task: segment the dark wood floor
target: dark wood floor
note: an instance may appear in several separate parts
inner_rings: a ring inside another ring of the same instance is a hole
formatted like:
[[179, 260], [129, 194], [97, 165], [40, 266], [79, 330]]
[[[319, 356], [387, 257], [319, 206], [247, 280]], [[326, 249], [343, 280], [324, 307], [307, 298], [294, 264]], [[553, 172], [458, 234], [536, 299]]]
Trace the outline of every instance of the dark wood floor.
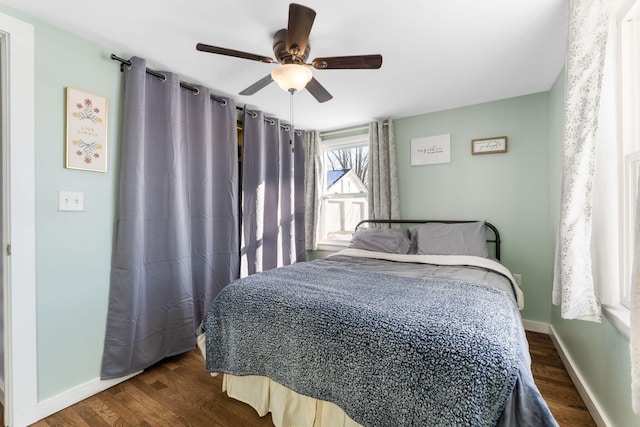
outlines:
[[544, 334], [527, 332], [532, 362], [532, 372], [537, 386], [560, 426], [596, 426], [583, 401], [574, 386], [549, 336]]
[[[270, 415], [260, 418], [252, 408], [228, 397], [221, 392], [221, 377], [211, 377], [203, 370], [203, 362], [197, 350], [184, 355], [171, 358], [147, 370], [138, 376], [78, 403], [34, 424], [35, 427], [106, 426], [217, 426], [221, 427], [238, 426], [273, 426]], [[549, 337], [543, 334], [527, 332], [533, 364], [533, 372], [536, 383], [554, 415], [561, 426], [596, 426], [570, 379]]]

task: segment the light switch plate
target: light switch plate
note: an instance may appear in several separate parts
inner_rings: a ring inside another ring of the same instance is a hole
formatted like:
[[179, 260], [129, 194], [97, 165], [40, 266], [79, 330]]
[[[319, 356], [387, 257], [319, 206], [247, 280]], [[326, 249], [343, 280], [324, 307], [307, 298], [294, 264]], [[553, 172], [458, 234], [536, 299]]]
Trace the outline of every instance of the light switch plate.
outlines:
[[82, 192], [66, 191], [60, 190], [58, 200], [58, 211], [84, 211], [84, 193]]

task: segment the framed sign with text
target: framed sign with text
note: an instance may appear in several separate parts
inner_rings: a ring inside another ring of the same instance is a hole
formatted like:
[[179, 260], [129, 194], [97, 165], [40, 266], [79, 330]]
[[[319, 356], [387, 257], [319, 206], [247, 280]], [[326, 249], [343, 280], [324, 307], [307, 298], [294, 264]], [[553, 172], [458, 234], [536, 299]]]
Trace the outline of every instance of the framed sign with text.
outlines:
[[473, 139], [471, 142], [471, 152], [473, 155], [480, 154], [484, 154], [503, 153], [507, 152], [508, 148], [508, 140], [507, 136], [502, 136], [498, 137], [485, 138], [477, 139]]
[[411, 140], [411, 166], [424, 165], [443, 163], [448, 163], [451, 161], [450, 146], [450, 134], [443, 134], [434, 136], [415, 138]]

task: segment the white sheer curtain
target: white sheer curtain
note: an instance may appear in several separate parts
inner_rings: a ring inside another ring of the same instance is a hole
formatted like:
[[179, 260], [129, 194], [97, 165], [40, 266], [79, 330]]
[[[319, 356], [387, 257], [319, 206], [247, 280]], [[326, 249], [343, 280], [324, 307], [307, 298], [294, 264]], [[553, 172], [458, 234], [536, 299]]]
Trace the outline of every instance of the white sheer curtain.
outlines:
[[321, 202], [321, 190], [324, 186], [323, 167], [323, 159], [320, 135], [319, 131], [310, 131], [305, 133], [304, 140], [305, 158], [304, 179], [305, 201], [305, 244], [306, 250], [317, 250], [317, 237], [319, 218], [319, 210]]
[[569, 7], [565, 94], [565, 113], [562, 170], [562, 183], [553, 290], [553, 303], [560, 306], [562, 318], [594, 321], [600, 321], [601, 315], [600, 305], [595, 291], [592, 267], [592, 238], [594, 183], [597, 156], [600, 104], [612, 5], [609, 0], [570, 0]]
[[[633, 238], [633, 268], [630, 295], [631, 302], [630, 319], [630, 348], [631, 370], [632, 404], [633, 410], [636, 414], [640, 414], [640, 191], [636, 196], [636, 209], [635, 228]], [[640, 175], [638, 178], [638, 185], [640, 185]]]
[[[553, 304], [560, 305], [562, 318], [600, 321], [601, 314], [600, 303], [606, 304], [619, 299], [615, 288], [620, 280], [616, 259], [612, 254], [616, 249], [606, 237], [617, 233], [617, 218], [611, 215], [611, 207], [619, 204], [611, 189], [616, 183], [617, 175], [600, 166], [606, 162], [617, 163], [611, 156], [611, 144], [615, 144], [615, 129], [611, 124], [614, 120], [607, 115], [615, 108], [607, 108], [614, 98], [608, 80], [612, 56], [607, 57], [607, 40], [612, 29], [612, 14], [623, 3], [618, 0], [572, 0], [569, 4], [569, 17], [565, 95], [565, 122], [563, 152], [562, 198], [557, 243], [553, 296]], [[632, 405], [635, 413], [640, 414], [640, 217], [636, 217], [634, 267], [631, 293], [630, 338]], [[640, 197], [636, 201], [638, 212], [640, 208]]]
[[369, 214], [369, 219], [399, 219], [400, 215], [397, 170], [395, 140], [392, 120], [370, 122], [369, 129], [369, 176], [368, 180]]

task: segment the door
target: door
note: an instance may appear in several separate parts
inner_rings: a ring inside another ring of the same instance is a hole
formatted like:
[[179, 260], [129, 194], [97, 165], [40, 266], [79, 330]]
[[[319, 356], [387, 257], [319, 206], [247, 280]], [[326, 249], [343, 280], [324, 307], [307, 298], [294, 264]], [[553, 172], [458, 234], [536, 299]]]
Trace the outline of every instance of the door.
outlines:
[[[2, 302], [4, 366], [5, 408], [4, 425], [25, 426], [38, 420], [37, 394], [36, 312], [35, 285], [35, 112], [34, 90], [35, 68], [34, 26], [0, 12], [0, 88], [2, 107], [1, 158], [2, 186], [2, 244], [0, 251], [2, 262]], [[10, 244], [11, 255], [7, 252]]]
[[[0, 209], [2, 221], [2, 227], [0, 227], [0, 242], [5, 242], [5, 228], [8, 223], [6, 214], [4, 208], [6, 204], [4, 199], [6, 194], [5, 183], [6, 182], [4, 161], [6, 158], [6, 139], [4, 129], [6, 101], [5, 100], [5, 86], [0, 84], [0, 135], [2, 135], [0, 151]], [[4, 360], [5, 356], [4, 347], [4, 273], [5, 258], [3, 255], [0, 259], [0, 404], [5, 408], [5, 365]], [[6, 81], [5, 71], [3, 66], [4, 62], [4, 46], [0, 43], [0, 81]], [[6, 418], [3, 413], [3, 420]]]

